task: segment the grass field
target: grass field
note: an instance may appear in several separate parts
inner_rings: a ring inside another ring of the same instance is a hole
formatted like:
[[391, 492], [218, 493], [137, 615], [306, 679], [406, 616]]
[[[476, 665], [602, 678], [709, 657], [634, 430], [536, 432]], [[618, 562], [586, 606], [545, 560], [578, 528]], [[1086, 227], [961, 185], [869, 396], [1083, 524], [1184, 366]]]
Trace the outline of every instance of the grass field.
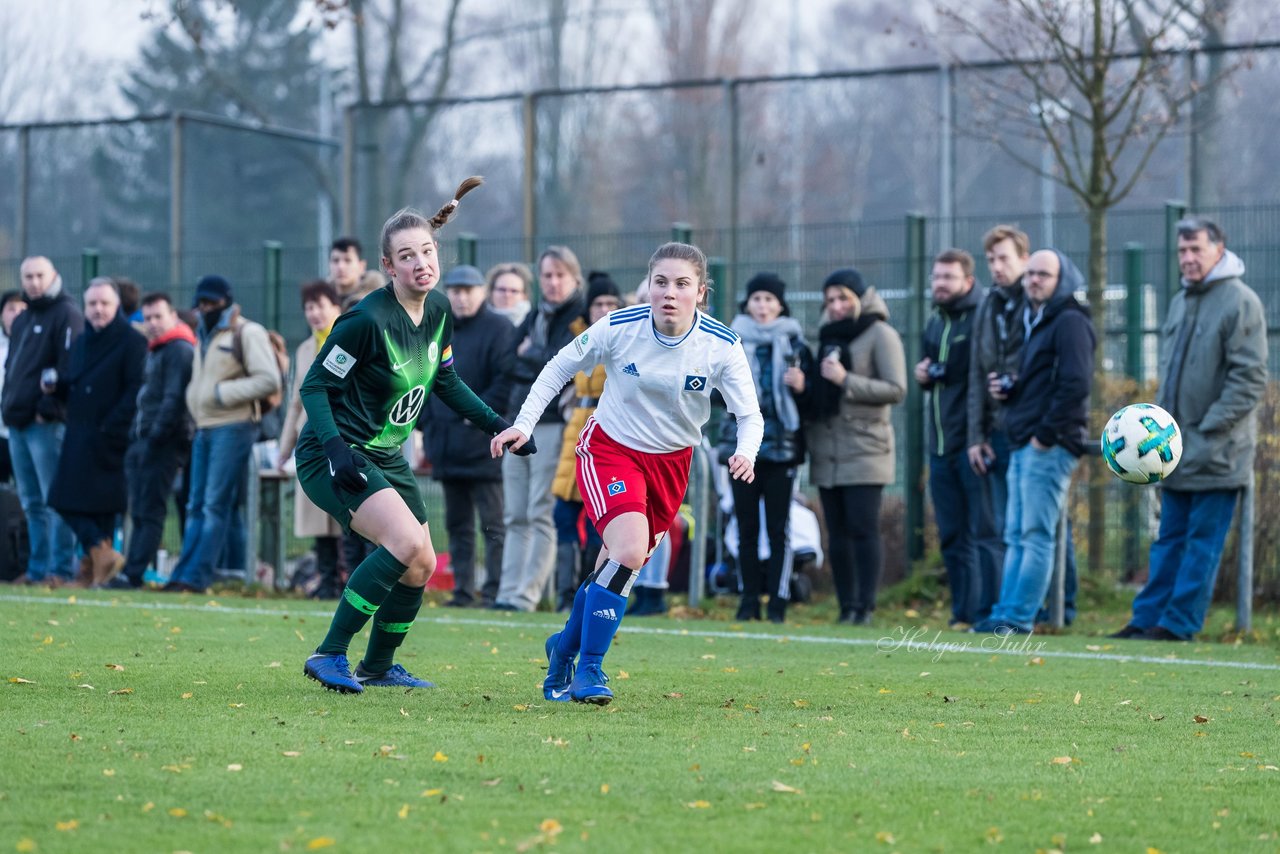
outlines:
[[823, 618], [763, 629], [720, 620], [628, 619], [606, 664], [618, 700], [602, 708], [542, 701], [543, 638], [561, 622], [552, 615], [424, 610], [400, 660], [441, 685], [436, 690], [338, 696], [301, 677], [301, 663], [322, 635], [330, 612], [323, 604], [287, 600], [11, 591], [0, 597], [6, 656], [0, 687], [0, 851], [577, 851], [1177, 851], [1280, 851], [1280, 646], [1270, 640], [1240, 645], [1114, 642], [1075, 634], [1005, 640], [937, 631], [937, 614], [885, 613], [873, 629], [835, 628]]

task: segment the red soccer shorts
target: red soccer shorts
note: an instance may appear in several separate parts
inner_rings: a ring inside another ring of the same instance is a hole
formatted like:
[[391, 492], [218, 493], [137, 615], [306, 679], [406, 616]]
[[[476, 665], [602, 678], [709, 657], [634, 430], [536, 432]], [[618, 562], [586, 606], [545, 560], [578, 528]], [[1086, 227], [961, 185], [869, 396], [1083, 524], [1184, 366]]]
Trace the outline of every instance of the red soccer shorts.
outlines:
[[688, 487], [692, 448], [667, 453], [649, 454], [628, 448], [609, 437], [592, 416], [581, 431], [576, 449], [577, 461], [576, 476], [587, 514], [601, 534], [612, 519], [625, 512], [642, 512], [648, 520], [651, 551], [669, 529]]

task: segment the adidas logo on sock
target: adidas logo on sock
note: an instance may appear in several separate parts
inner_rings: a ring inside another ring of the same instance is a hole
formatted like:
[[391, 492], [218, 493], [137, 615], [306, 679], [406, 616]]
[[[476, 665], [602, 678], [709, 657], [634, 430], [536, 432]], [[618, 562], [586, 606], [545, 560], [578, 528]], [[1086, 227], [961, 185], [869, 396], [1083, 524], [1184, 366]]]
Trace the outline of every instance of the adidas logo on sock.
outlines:
[[593, 611], [593, 616], [608, 620], [617, 621], [618, 617], [614, 609], [612, 608], [604, 609]]
[[622, 372], [628, 375], [639, 377], [640, 374], [634, 362], [632, 362], [625, 366]]

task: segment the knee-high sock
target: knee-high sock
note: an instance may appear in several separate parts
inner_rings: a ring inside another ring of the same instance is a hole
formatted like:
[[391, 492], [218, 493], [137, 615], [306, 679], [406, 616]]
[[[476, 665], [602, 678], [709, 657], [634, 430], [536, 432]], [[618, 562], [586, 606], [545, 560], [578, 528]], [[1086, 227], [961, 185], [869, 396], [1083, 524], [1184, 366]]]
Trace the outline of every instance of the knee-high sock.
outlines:
[[601, 569], [596, 581], [586, 586], [584, 601], [580, 654], [583, 665], [593, 659], [597, 664], [607, 652], [625, 613], [626, 602], [637, 571], [610, 559]]
[[599, 575], [599, 571], [593, 571], [577, 589], [569, 616], [557, 642], [556, 651], [558, 655], [571, 659], [576, 657], [581, 645], [582, 629], [585, 611], [586, 597], [587, 588], [594, 582]]
[[382, 674], [391, 667], [396, 650], [403, 642], [419, 611], [423, 601], [424, 587], [410, 587], [397, 582], [375, 614], [373, 620], [373, 626], [365, 657], [361, 664], [364, 671], [370, 674]]
[[385, 600], [407, 568], [397, 560], [384, 547], [377, 547], [353, 572], [343, 593], [325, 639], [317, 649], [317, 653], [329, 655], [345, 654], [354, 635], [360, 631]]

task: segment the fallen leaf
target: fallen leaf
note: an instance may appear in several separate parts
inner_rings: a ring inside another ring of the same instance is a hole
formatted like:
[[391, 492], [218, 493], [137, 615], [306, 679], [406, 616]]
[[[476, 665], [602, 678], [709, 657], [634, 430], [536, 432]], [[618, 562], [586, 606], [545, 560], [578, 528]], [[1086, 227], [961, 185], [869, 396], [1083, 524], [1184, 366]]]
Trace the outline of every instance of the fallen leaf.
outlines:
[[701, 660], [714, 660], [717, 656], [714, 654], [705, 654], [701, 656]]
[[1077, 691], [1074, 696], [1073, 703], [1075, 705], [1079, 705], [1081, 700], [1082, 695], [1081, 692]]
[[168, 814], [173, 817], [178, 818], [186, 817], [188, 813], [184, 808], [176, 807], [168, 810]]
[[103, 775], [107, 777], [114, 777], [116, 773], [114, 769], [108, 769], [103, 769]]
[[987, 829], [985, 833], [985, 838], [988, 843], [993, 844], [997, 844], [1004, 841], [1004, 838], [1002, 833], [998, 827], [992, 826]]
[[67, 821], [62, 821], [56, 822], [55, 827], [58, 831], [67, 831], [76, 830], [79, 826], [78, 820], [72, 819]]
[[330, 847], [336, 844], [336, 840], [330, 837], [318, 837], [310, 840], [307, 844], [307, 850], [317, 850]]
[[92, 690], [96, 690], [94, 685], [87, 684], [82, 684], [75, 686], [78, 688]]
[[153, 802], [148, 802], [142, 806], [141, 809], [142, 812], [147, 813], [154, 809], [155, 805]]
[[562, 832], [563, 828], [561, 824], [557, 820], [548, 818], [541, 822], [540, 827], [541, 832], [550, 836], [555, 836]]
[[439, 751], [436, 751], [433, 757], [433, 761], [438, 762], [447, 762], [449, 758], [448, 756]]
[[410, 713], [406, 711], [402, 706], [399, 710], [400, 714], [405, 717], [410, 717]]
[[1149, 713], [1149, 719], [1154, 722], [1157, 722], [1165, 719], [1166, 715], [1153, 715]]
[[616, 678], [621, 680], [630, 678], [628, 672], [623, 670], [619, 670], [616, 674]]
[[109, 691], [109, 695], [128, 695], [134, 693], [134, 689], [126, 687], [116, 690]]
[[932, 674], [928, 671], [924, 671], [919, 674], [919, 677], [923, 678], [928, 676]]
[[300, 756], [302, 754], [298, 751], [283, 751], [280, 755], [291, 758]]
[[683, 693], [679, 692], [671, 692], [663, 695], [665, 698], [674, 699], [679, 699], [684, 697]]
[[121, 665], [112, 663], [105, 664], [105, 666], [108, 669], [116, 671], [121, 671], [125, 670], [125, 667]]
[[10, 677], [8, 681], [12, 684], [38, 684], [30, 680], [19, 677]]
[[37, 845], [35, 841], [29, 838], [25, 837], [17, 842], [14, 849], [22, 854], [28, 854], [37, 850]]
[[242, 765], [237, 763], [227, 765], [227, 771], [232, 772], [238, 772], [242, 770]]
[[75, 733], [70, 733], [70, 741], [77, 742], [82, 740], [82, 737]]
[[706, 809], [711, 807], [710, 802], [703, 800], [698, 800], [686, 803], [686, 807], [694, 809]]
[[[430, 789], [424, 790], [421, 796], [424, 797], [433, 797], [437, 796], [441, 794], [443, 790], [440, 788], [432, 788]], [[489, 783], [485, 783], [485, 785], [489, 785]]]
[[181, 699], [190, 699], [194, 696], [192, 692], [185, 692], [181, 695]]
[[891, 832], [885, 831], [878, 831], [875, 836], [876, 841], [886, 844], [891, 845], [895, 844], [895, 837]]
[[944, 704], [947, 703], [953, 703], [958, 702], [958, 698], [953, 696], [945, 695], [944, 694], [943, 699]]
[[1070, 765], [1073, 760], [1071, 756], [1059, 756], [1061, 757], [1056, 757], [1051, 760], [1051, 764], [1060, 765]]
[[802, 794], [802, 790], [790, 786], [778, 780], [773, 780], [771, 784], [772, 791], [782, 793]]
[[1037, 656], [1030, 659], [1027, 663], [1030, 665], [1039, 666], [1044, 665], [1045, 661], [1042, 657]]
[[300, 631], [295, 629], [294, 632], [296, 637], [301, 641], [305, 642], [305, 639], [303, 635]]
[[410, 808], [408, 804], [403, 804], [397, 813], [399, 819], [403, 820], [408, 818], [410, 812]]
[[519, 712], [523, 712], [528, 710], [529, 706], [528, 704], [517, 704], [513, 705], [513, 709]]
[[1088, 841], [1092, 844], [1100, 844], [1103, 838], [1100, 833], [1095, 832], [1090, 836]]
[[283, 665], [278, 661], [273, 661], [264, 666], [267, 668], [279, 668]]
[[797, 699], [792, 701], [793, 706], [797, 708], [807, 708], [810, 704], [808, 700], [804, 699]]
[[1193, 721], [1200, 724], [1206, 723], [1210, 721], [1210, 718], [1198, 714], [1193, 717]]
[[[482, 781], [482, 785], [490, 787], [499, 785], [502, 781], [502, 777], [498, 777], [488, 780]], [[434, 792], [438, 793], [440, 790], [427, 790], [430, 792]], [[425, 797], [428, 793], [424, 793]]]
[[609, 784], [605, 783], [600, 785], [600, 790], [601, 794], [608, 794], [610, 790]]

